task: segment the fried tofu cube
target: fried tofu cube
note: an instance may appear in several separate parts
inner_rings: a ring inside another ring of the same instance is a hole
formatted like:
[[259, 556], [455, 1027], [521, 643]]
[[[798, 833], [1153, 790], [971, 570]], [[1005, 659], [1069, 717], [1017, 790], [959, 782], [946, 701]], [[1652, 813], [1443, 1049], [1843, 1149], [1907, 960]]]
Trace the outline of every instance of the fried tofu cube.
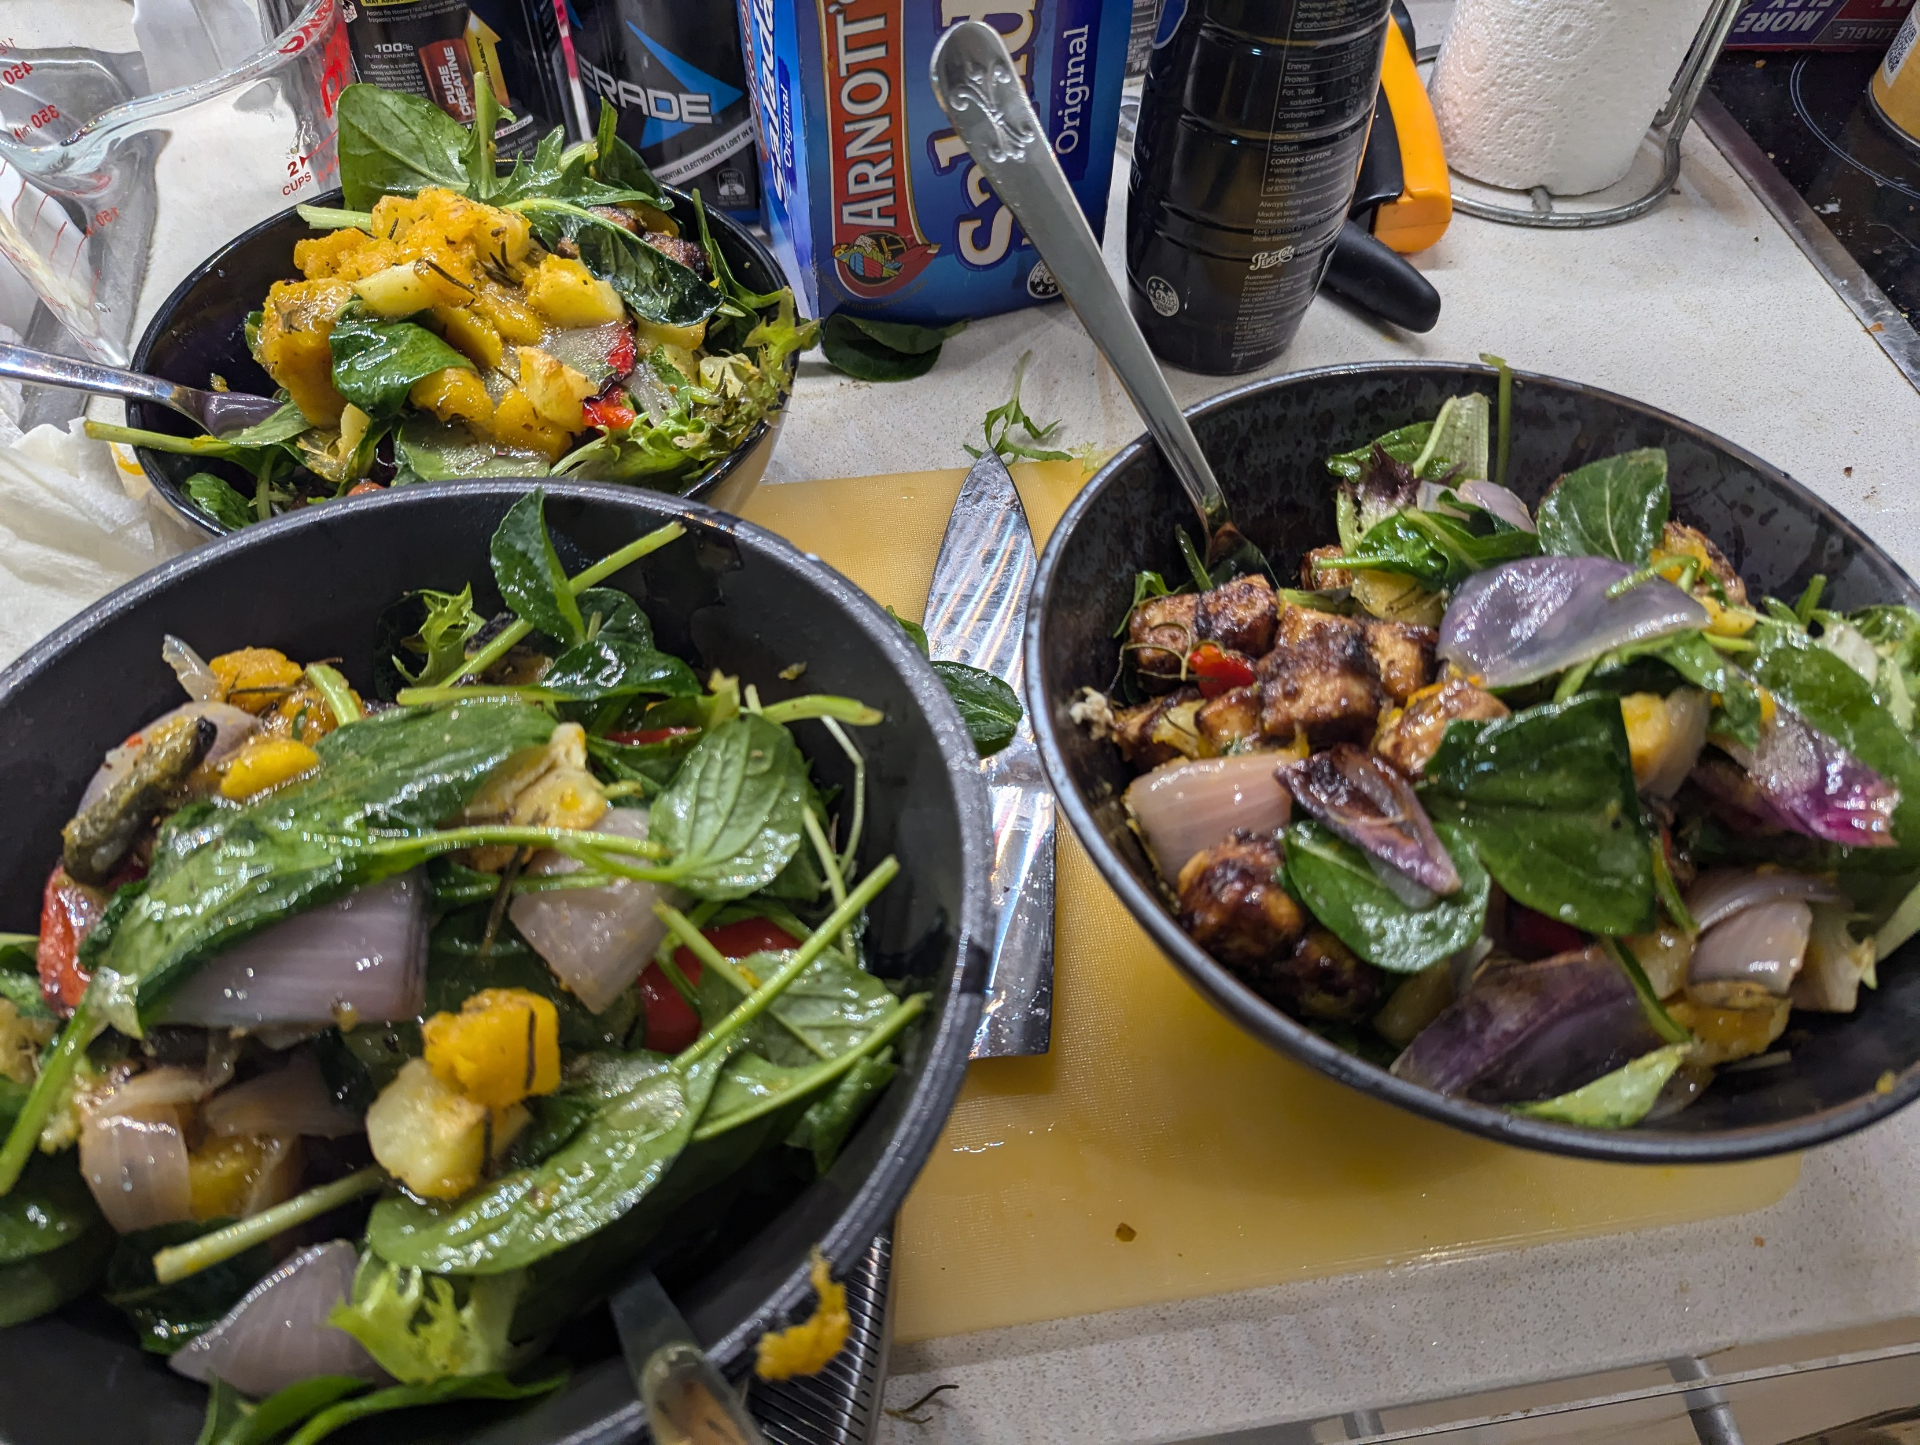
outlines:
[[1148, 769], [1182, 756], [1193, 756], [1188, 750], [1174, 746], [1168, 740], [1167, 715], [1175, 709], [1196, 707], [1200, 700], [1198, 688], [1186, 687], [1160, 698], [1115, 712], [1112, 725], [1113, 739], [1125, 759], [1138, 768]]
[[1276, 879], [1282, 858], [1275, 839], [1238, 829], [1222, 843], [1193, 856], [1179, 871], [1177, 887], [1182, 928], [1213, 956], [1230, 967], [1256, 965], [1276, 956], [1285, 956], [1306, 930], [1306, 915]]
[[1184, 660], [1200, 639], [1197, 628], [1199, 597], [1191, 593], [1145, 599], [1132, 609], [1128, 619], [1128, 641], [1133, 651], [1135, 665], [1144, 686], [1175, 686], [1184, 676]]
[[525, 281], [527, 299], [534, 310], [558, 326], [567, 329], [588, 328], [622, 320], [625, 314], [624, 302], [611, 285], [593, 274], [579, 260], [548, 254]]
[[459, 1014], [437, 1013], [423, 1023], [424, 1058], [439, 1080], [457, 1087], [466, 1097], [497, 1111], [506, 1111], [531, 1096], [551, 1093], [558, 1087], [560, 1076], [557, 1011], [551, 1000], [524, 988], [485, 989], [467, 998]]
[[1457, 677], [1421, 690], [1408, 697], [1405, 706], [1383, 712], [1373, 744], [1374, 751], [1410, 777], [1419, 777], [1442, 742], [1448, 724], [1455, 719], [1489, 721], [1508, 716], [1509, 710], [1498, 698]]
[[1432, 679], [1437, 635], [1433, 628], [1397, 622], [1372, 620], [1364, 623], [1367, 650], [1375, 672], [1389, 698], [1397, 704], [1403, 704], [1417, 691], [1427, 686]]
[[1271, 649], [1278, 621], [1274, 590], [1265, 577], [1256, 575], [1237, 578], [1201, 594], [1197, 600], [1196, 630], [1200, 639], [1214, 641], [1223, 648], [1257, 658]]
[[1303, 728], [1314, 745], [1369, 737], [1386, 696], [1375, 670], [1363, 625], [1355, 619], [1290, 605], [1281, 613], [1274, 647], [1256, 666], [1261, 698], [1261, 729], [1268, 737], [1289, 741]]
[[1222, 753], [1254, 743], [1260, 737], [1260, 709], [1258, 687], [1250, 684], [1234, 688], [1202, 703], [1195, 715], [1195, 727], [1214, 753]]
[[416, 1195], [429, 1199], [453, 1199], [469, 1190], [479, 1179], [486, 1160], [490, 1110], [440, 1078], [423, 1058], [409, 1060], [368, 1109], [365, 1122], [368, 1142], [375, 1160]]

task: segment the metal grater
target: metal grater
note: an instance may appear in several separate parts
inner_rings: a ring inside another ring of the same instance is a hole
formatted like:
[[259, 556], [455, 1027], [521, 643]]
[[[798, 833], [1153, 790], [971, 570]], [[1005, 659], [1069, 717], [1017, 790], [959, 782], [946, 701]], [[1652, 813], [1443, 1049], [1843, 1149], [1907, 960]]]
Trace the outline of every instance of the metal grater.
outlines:
[[844, 1280], [851, 1328], [847, 1344], [822, 1373], [775, 1384], [754, 1381], [748, 1396], [749, 1408], [771, 1445], [867, 1445], [877, 1433], [889, 1342], [888, 1312], [891, 1284], [891, 1227], [878, 1235]]

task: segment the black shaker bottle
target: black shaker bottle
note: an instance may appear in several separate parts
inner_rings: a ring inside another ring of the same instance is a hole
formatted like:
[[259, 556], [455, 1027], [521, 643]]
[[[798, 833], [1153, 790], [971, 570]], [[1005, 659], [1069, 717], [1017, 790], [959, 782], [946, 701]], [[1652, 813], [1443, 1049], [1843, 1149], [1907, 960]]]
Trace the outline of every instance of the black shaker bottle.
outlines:
[[1127, 252], [1130, 305], [1150, 345], [1161, 359], [1194, 371], [1226, 375], [1260, 368], [1286, 349], [1317, 290], [1350, 205], [1374, 110], [1391, 0], [1166, 0], [1146, 78], [1129, 190]]

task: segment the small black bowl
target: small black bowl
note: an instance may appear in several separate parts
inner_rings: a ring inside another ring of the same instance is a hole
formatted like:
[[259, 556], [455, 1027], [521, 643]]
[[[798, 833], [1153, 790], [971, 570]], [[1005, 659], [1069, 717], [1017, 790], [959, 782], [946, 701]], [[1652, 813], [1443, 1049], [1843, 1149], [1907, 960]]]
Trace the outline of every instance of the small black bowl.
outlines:
[[[987, 886], [993, 845], [986, 798], [971, 740], [939, 679], [897, 624], [845, 578], [762, 529], [669, 495], [552, 482], [545, 514], [569, 571], [673, 519], [692, 534], [610, 579], [640, 600], [664, 646], [696, 666], [736, 673], [769, 700], [815, 690], [863, 698], [886, 714], [883, 724], [859, 731], [869, 790], [862, 860], [897, 855], [902, 871], [869, 912], [876, 971], [933, 993], [928, 1015], [897, 1047], [900, 1072], [827, 1174], [809, 1183], [765, 1181], [690, 1205], [694, 1237], [656, 1242], [654, 1266], [703, 1343], [730, 1374], [747, 1370], [758, 1335], [809, 1306], [808, 1247], [818, 1244], [842, 1275], [893, 1216], [940, 1132], [967, 1067], [992, 935]], [[170, 632], [207, 655], [247, 644], [275, 646], [298, 658], [337, 656], [352, 683], [370, 689], [377, 620], [385, 604], [410, 588], [473, 589], [482, 613], [499, 606], [488, 566], [488, 539], [526, 483], [485, 479], [458, 487], [410, 488], [276, 518], [189, 553], [109, 595], [0, 672], [0, 788], [12, 811], [0, 842], [0, 927], [30, 931], [61, 828], [103, 752], [181, 698], [159, 649]], [[62, 1445], [136, 1437], [157, 1445], [190, 1445], [198, 1432], [207, 1393], [138, 1349], [123, 1317], [86, 1299], [0, 1336], [0, 1438], [12, 1445]], [[524, 1410], [416, 1411], [374, 1422], [358, 1440], [455, 1445], [622, 1445], [640, 1435], [640, 1411], [602, 1309], [576, 1329], [575, 1373], [564, 1391]], [[800, 739], [823, 787], [850, 787], [851, 764], [816, 724], [801, 724]], [[781, 681], [781, 669], [805, 661], [803, 684]]]
[[[1196, 527], [1194, 512], [1157, 449], [1144, 437], [1117, 454], [1086, 486], [1058, 524], [1041, 560], [1024, 643], [1029, 702], [1046, 771], [1073, 828], [1107, 881], [1176, 967], [1218, 1008], [1256, 1038], [1330, 1077], [1428, 1117], [1498, 1140], [1569, 1155], [1663, 1164], [1729, 1161], [1803, 1149], [1857, 1130], [1907, 1105], [1920, 1087], [1920, 942], [1882, 961], [1879, 989], [1862, 991], [1858, 1012], [1844, 1016], [1796, 1014], [1786, 1038], [1792, 1063], [1768, 1070], [1721, 1075], [1694, 1105], [1656, 1126], [1609, 1132], [1539, 1120], [1430, 1091], [1349, 1054], [1261, 999], [1188, 937], [1162, 902], [1154, 870], [1127, 823], [1121, 795], [1133, 775], [1110, 743], [1096, 741], [1067, 714], [1081, 687], [1109, 687], [1119, 659], [1113, 627], [1129, 606], [1133, 576], [1142, 567], [1184, 577], [1174, 529]], [[1828, 605], [1844, 610], [1875, 603], [1920, 604], [1920, 588], [1849, 521], [1780, 470], [1698, 427], [1634, 400], [1564, 380], [1518, 372], [1513, 394], [1510, 483], [1531, 505], [1561, 472], [1640, 446], [1667, 449], [1674, 515], [1711, 535], [1757, 594], [1796, 597], [1814, 573], [1826, 574]], [[1327, 368], [1257, 382], [1213, 398], [1188, 413], [1243, 528], [1285, 577], [1296, 570], [1305, 551], [1334, 539], [1333, 483], [1325, 459], [1402, 425], [1433, 417], [1448, 396], [1472, 390], [1495, 395], [1496, 372], [1478, 365], [1415, 362]]]
[[[216, 374], [236, 391], [272, 397], [277, 386], [249, 352], [244, 333], [245, 316], [258, 309], [275, 281], [303, 279], [292, 260], [295, 243], [322, 234], [303, 220], [294, 206], [241, 233], [188, 275], [161, 305], [148, 324], [133, 355], [131, 370], [203, 389]], [[674, 492], [729, 512], [738, 512], [758, 485], [770, 459], [785, 412], [784, 396], [730, 453], [711, 464]], [[197, 472], [222, 469], [202, 458], [135, 447], [135, 454], [150, 481], [175, 512], [200, 530], [217, 536], [227, 531], [187, 496], [184, 483]], [[771, 292], [788, 284], [772, 254], [744, 227], [720, 211], [708, 211], [708, 222], [723, 255], [741, 283], [759, 292]], [[133, 400], [126, 406], [130, 427], [189, 437], [203, 434], [195, 424], [166, 406]], [[666, 187], [680, 215], [692, 216], [692, 201], [685, 193]], [[302, 204], [339, 206], [342, 193], [336, 189]], [[797, 357], [787, 359], [789, 387], [797, 367]]]

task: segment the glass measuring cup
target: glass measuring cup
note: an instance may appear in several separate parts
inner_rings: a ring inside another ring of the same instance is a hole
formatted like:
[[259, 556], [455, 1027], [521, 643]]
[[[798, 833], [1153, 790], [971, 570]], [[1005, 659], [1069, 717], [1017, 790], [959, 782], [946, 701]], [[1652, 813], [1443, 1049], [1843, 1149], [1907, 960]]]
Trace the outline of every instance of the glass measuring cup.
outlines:
[[353, 75], [339, 0], [309, 0], [282, 29], [273, 23], [292, 7], [283, 0], [260, 0], [261, 47], [242, 62], [202, 81], [146, 94], [148, 67], [139, 50], [102, 48], [131, 40], [133, 7], [122, 0], [30, 0], [29, 4], [0, 3], [0, 250], [90, 356], [124, 367], [139, 324], [177, 282], [225, 241], [267, 216], [332, 187], [337, 173], [335, 100]]

